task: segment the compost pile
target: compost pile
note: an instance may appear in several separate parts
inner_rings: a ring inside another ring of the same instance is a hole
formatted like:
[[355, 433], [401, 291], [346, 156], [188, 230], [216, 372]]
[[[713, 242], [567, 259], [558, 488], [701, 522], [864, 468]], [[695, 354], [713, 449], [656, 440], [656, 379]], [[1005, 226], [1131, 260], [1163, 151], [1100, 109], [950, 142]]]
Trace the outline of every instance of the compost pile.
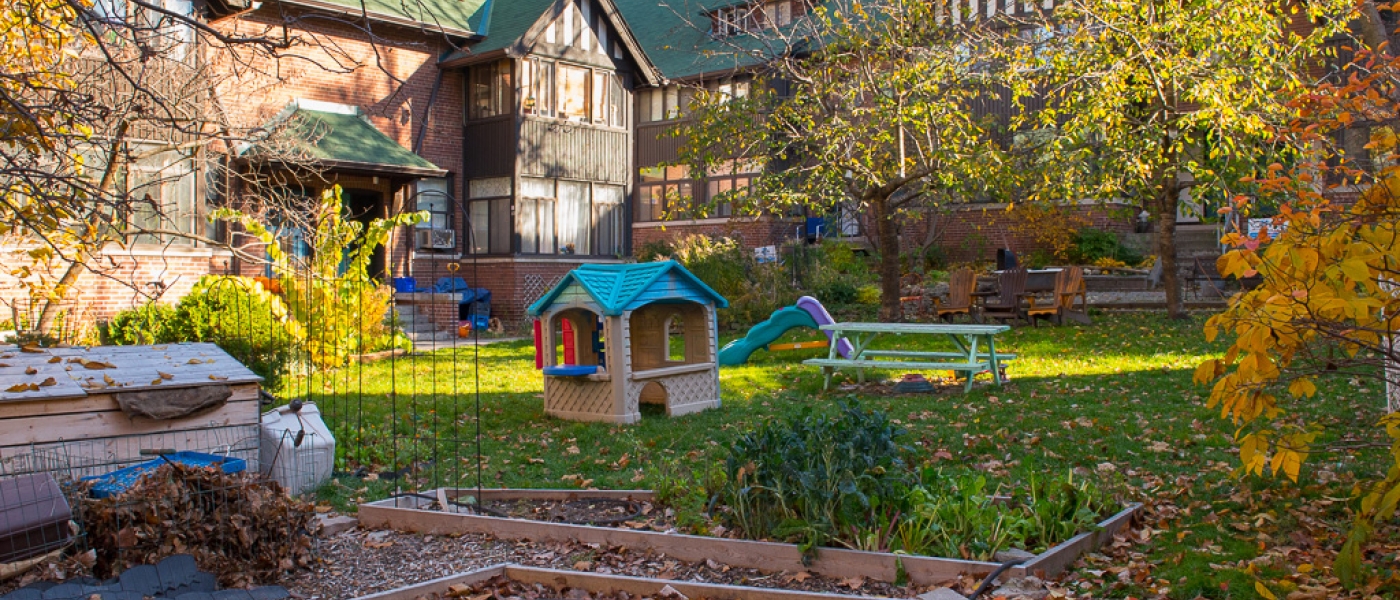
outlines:
[[165, 465], [144, 476], [122, 494], [98, 500], [83, 500], [82, 520], [96, 553], [95, 575], [109, 578], [132, 566], [154, 563], [165, 557], [180, 554], [192, 554], [200, 568], [215, 574], [225, 587], [243, 587], [277, 580], [281, 574], [310, 565], [312, 558], [314, 512], [308, 504], [289, 498], [280, 485], [244, 474], [227, 474], [215, 469]]

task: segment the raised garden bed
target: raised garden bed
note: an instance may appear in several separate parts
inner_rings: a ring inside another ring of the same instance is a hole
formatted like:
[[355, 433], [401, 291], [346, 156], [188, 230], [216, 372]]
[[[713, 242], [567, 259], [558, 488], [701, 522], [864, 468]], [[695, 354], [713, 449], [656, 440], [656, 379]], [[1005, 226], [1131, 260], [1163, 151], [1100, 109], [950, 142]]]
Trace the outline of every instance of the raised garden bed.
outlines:
[[588, 593], [591, 600], [628, 600], [636, 598], [703, 598], [709, 600], [830, 600], [855, 599], [859, 596], [782, 590], [588, 573], [502, 564], [357, 598], [353, 600], [437, 600], [451, 598], [472, 598], [494, 593], [499, 597], [569, 598], [568, 590], [580, 590]]
[[[867, 577], [888, 582], [904, 581], [918, 585], [933, 585], [963, 575], [987, 575], [1001, 565], [992, 562], [827, 548], [819, 549], [815, 558], [805, 557], [796, 544], [720, 538], [637, 530], [623, 527], [604, 527], [478, 515], [454, 506], [455, 513], [432, 508], [441, 502], [429, 498], [444, 498], [448, 506], [474, 498], [474, 490], [443, 489], [419, 496], [406, 496], [360, 505], [359, 514], [362, 527], [373, 529], [391, 529], [422, 534], [441, 535], [472, 533], [487, 534], [500, 539], [545, 542], [576, 542], [634, 549], [644, 549], [686, 561], [712, 560], [729, 565], [766, 571], [807, 571], [835, 578]], [[1133, 504], [1099, 523], [1097, 529], [1080, 534], [1006, 571], [1012, 577], [1059, 575], [1082, 553], [1103, 544], [1131, 520], [1141, 505]], [[543, 501], [569, 501], [583, 499], [622, 499], [637, 502], [653, 502], [653, 494], [648, 491], [603, 490], [531, 490], [505, 489], [482, 491], [482, 500], [487, 507], [524, 500]]]

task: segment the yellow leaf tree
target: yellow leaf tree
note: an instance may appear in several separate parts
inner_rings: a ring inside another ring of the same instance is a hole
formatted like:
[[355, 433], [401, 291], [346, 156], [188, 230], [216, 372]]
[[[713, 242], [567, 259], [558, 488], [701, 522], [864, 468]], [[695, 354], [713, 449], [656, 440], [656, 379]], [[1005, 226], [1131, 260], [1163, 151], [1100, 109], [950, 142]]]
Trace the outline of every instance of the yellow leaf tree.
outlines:
[[[1283, 231], [1271, 240], [1267, 230], [1252, 238], [1230, 233], [1223, 241], [1234, 248], [1217, 261], [1225, 276], [1258, 279], [1259, 285], [1232, 298], [1227, 309], [1209, 320], [1204, 330], [1209, 339], [1226, 338], [1231, 342], [1223, 358], [1201, 363], [1194, 376], [1199, 383], [1213, 383], [1208, 405], [1238, 424], [1242, 473], [1299, 479], [1310, 455], [1325, 452], [1384, 452], [1391, 467], [1359, 491], [1355, 522], [1335, 565], [1337, 575], [1349, 586], [1360, 578], [1361, 550], [1378, 522], [1393, 517], [1400, 494], [1400, 415], [1392, 404], [1372, 431], [1353, 432], [1343, 445], [1318, 423], [1307, 423], [1295, 413], [1306, 403], [1325, 401], [1317, 384], [1323, 379], [1374, 381], [1386, 389], [1400, 384], [1400, 349], [1394, 338], [1400, 326], [1400, 150], [1392, 127], [1400, 120], [1400, 59], [1363, 50], [1342, 76], [1299, 91], [1288, 106], [1295, 117], [1276, 132], [1278, 141], [1300, 149], [1307, 158], [1290, 167], [1271, 165], [1265, 174], [1249, 182], [1261, 190], [1257, 198], [1238, 197], [1226, 210], [1248, 215], [1264, 202], [1280, 202], [1273, 229]], [[1361, 157], [1343, 152], [1334, 142], [1359, 128], [1370, 129], [1371, 141]]]

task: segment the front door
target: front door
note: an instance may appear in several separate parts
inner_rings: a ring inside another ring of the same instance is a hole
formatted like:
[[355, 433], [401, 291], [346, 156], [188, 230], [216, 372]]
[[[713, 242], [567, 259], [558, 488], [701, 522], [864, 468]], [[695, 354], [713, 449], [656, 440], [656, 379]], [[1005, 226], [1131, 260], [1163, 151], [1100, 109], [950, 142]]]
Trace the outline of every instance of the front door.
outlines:
[[[384, 193], [375, 190], [356, 188], [347, 188], [342, 191], [345, 209], [349, 219], [359, 222], [362, 226], [363, 230], [368, 228], [370, 222], [376, 219], [385, 217]], [[381, 281], [385, 279], [386, 249], [382, 244], [372, 253], [368, 266], [368, 276]]]

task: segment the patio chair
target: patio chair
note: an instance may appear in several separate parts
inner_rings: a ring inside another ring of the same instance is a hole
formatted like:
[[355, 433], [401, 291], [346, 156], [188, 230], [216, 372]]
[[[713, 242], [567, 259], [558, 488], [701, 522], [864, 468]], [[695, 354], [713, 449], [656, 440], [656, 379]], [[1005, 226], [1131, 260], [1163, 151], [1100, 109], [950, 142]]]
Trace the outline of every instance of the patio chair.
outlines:
[[977, 318], [973, 311], [973, 294], [976, 283], [976, 274], [970, 269], [965, 268], [953, 272], [949, 278], [947, 301], [941, 301], [935, 297], [935, 316], [940, 320], [951, 322], [953, 317], [960, 314], [967, 315], [971, 320]]
[[999, 275], [997, 281], [997, 291], [995, 297], [988, 297], [983, 301], [981, 315], [985, 319], [996, 319], [1006, 322], [1017, 319], [1025, 320], [1025, 313], [1022, 304], [1022, 298], [1026, 296], [1025, 287], [1028, 274], [1025, 268], [1003, 270]]
[[[1038, 303], [1033, 296], [1025, 315], [1036, 326], [1041, 318], [1050, 318], [1059, 326], [1067, 318], [1086, 325], [1092, 323], [1087, 314], [1086, 286], [1081, 267], [1066, 267], [1057, 274], [1053, 296], [1048, 302]], [[1078, 306], [1076, 310], [1076, 299]]]

